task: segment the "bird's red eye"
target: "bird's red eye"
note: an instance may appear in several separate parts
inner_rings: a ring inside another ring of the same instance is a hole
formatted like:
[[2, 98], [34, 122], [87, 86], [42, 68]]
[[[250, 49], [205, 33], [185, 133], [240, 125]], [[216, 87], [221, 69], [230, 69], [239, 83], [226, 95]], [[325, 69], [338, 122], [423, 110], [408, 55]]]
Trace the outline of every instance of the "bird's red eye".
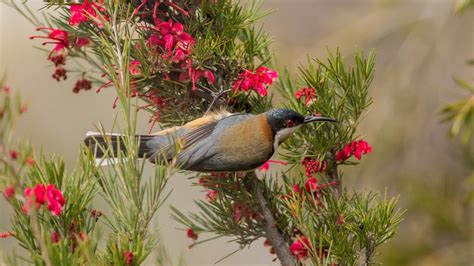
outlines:
[[287, 128], [293, 127], [294, 125], [294, 121], [292, 120], [287, 120], [286, 125]]

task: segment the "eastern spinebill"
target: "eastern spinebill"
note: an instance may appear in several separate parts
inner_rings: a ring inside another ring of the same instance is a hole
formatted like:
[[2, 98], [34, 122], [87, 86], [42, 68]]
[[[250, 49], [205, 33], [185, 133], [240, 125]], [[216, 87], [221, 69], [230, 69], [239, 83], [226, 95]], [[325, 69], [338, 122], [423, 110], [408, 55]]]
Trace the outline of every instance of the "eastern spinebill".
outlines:
[[[274, 109], [257, 115], [225, 112], [225, 111], [209, 114], [180, 126], [169, 128], [150, 135], [138, 135], [139, 143], [138, 155], [142, 158], [147, 158], [154, 163], [158, 163], [176, 158], [176, 166], [180, 169], [201, 172], [212, 172], [245, 171], [252, 170], [262, 165], [272, 156], [280, 144], [284, 141], [302, 125], [312, 122], [336, 122], [335, 119], [319, 116], [304, 116], [290, 109]], [[104, 147], [112, 143], [112, 155], [116, 156], [118, 147], [124, 147], [119, 144], [121, 137], [114, 134], [106, 135], [107, 141], [100, 133], [89, 133], [85, 140], [86, 145], [94, 151], [96, 157], [104, 157]], [[97, 144], [102, 145], [102, 149], [98, 148]]]

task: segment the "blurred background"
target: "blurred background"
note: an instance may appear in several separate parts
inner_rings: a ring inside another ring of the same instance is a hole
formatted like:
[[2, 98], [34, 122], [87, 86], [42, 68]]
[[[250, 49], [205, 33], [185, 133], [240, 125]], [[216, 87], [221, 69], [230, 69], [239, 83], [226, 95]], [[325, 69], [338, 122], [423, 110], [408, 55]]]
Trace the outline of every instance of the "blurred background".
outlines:
[[[349, 60], [355, 51], [375, 49], [377, 54], [375, 79], [370, 90], [374, 103], [364, 119], [359, 132], [374, 147], [374, 151], [363, 159], [359, 167], [346, 167], [344, 181], [349, 190], [387, 191], [390, 196], [400, 196], [400, 207], [408, 211], [394, 240], [383, 246], [377, 261], [387, 265], [472, 265], [474, 261], [472, 202], [468, 198], [468, 192], [473, 190], [473, 184], [467, 181], [474, 168], [468, 152], [457, 140], [448, 138], [448, 124], [440, 124], [439, 111], [442, 106], [466, 96], [453, 81], [454, 76], [474, 83], [474, 67], [466, 66], [466, 60], [474, 58], [474, 8], [468, 9], [462, 14], [454, 14], [456, 0], [450, 0], [267, 0], [262, 8], [276, 11], [261, 21], [274, 40], [273, 46], [280, 70], [284, 66], [294, 73], [298, 65], [306, 61], [307, 56], [325, 58], [328, 48], [333, 50], [339, 47]], [[112, 123], [116, 111], [112, 109], [114, 94], [112, 87], [97, 94], [93, 90], [73, 95], [72, 90], [75, 80], [57, 82], [50, 77], [53, 71], [43, 52], [32, 47], [40, 43], [27, 38], [35, 33], [34, 27], [16, 12], [4, 5], [0, 5], [0, 73], [6, 73], [11, 88], [21, 92], [29, 107], [29, 112], [18, 121], [17, 137], [30, 139], [36, 149], [63, 156], [70, 169], [75, 163], [84, 134], [100, 121], [107, 129]], [[184, 176], [174, 176], [169, 185], [174, 191], [155, 219], [155, 227], [161, 242], [176, 263], [180, 259], [188, 265], [211, 264], [239, 247], [234, 244], [227, 244], [228, 239], [221, 239], [188, 249], [190, 241], [171, 218], [168, 206], [171, 204], [182, 210], [197, 210], [192, 201], [204, 198], [204, 193]], [[273, 258], [263, 246], [262, 240], [225, 260], [221, 264], [247, 264], [264, 265], [271, 264]], [[2, 200], [0, 207], [3, 213], [0, 218], [0, 231], [8, 231], [10, 210]], [[1, 253], [21, 250], [12, 239], [0, 239]], [[139, 126], [141, 132], [146, 132], [149, 126], [147, 116], [143, 113]], [[37, 11], [41, 5], [40, 1], [31, 1], [31, 7]], [[98, 206], [106, 206], [98, 201]]]

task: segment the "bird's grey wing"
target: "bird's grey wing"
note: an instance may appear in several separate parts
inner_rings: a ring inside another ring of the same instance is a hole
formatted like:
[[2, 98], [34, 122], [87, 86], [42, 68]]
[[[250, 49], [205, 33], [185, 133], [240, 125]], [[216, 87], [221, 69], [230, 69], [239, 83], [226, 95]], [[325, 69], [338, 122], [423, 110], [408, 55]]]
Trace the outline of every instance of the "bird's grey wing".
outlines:
[[186, 144], [178, 158], [178, 163], [180, 168], [185, 170], [206, 171], [212, 171], [212, 169], [207, 169], [208, 167], [212, 168], [205, 163], [211, 159], [217, 163], [219, 163], [219, 154], [216, 154], [215, 143], [219, 138], [219, 134], [226, 134], [225, 129], [234, 124], [246, 119], [253, 115], [243, 114], [234, 114], [236, 115], [229, 116], [215, 122], [211, 128], [210, 124], [192, 131], [187, 134], [186, 139]]

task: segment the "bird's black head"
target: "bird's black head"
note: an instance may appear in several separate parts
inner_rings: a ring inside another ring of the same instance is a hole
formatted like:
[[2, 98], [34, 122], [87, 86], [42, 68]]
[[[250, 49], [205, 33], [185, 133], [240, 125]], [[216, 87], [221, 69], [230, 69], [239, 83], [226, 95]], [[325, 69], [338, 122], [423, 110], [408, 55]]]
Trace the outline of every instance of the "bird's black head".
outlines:
[[274, 109], [266, 112], [267, 119], [269, 123], [276, 138], [281, 142], [294, 132], [298, 128], [303, 124], [311, 122], [321, 121], [336, 122], [334, 119], [325, 117], [317, 116], [304, 116], [290, 109]]

